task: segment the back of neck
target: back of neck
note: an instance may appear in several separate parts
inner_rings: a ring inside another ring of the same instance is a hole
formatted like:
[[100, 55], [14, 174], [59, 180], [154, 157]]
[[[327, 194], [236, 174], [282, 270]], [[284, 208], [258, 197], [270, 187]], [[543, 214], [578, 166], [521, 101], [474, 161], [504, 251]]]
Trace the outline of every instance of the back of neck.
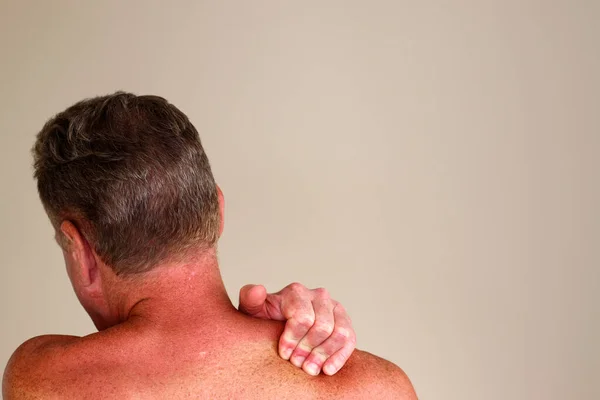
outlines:
[[133, 319], [150, 322], [153, 327], [166, 327], [170, 329], [183, 328], [192, 328], [199, 324], [210, 325], [227, 320], [227, 317], [237, 313], [226, 292], [219, 269], [215, 252], [212, 252], [195, 257], [184, 263], [170, 264], [158, 266], [142, 276], [131, 278], [126, 278], [118, 284], [120, 288], [114, 292], [116, 297], [113, 301], [117, 305], [121, 321]]

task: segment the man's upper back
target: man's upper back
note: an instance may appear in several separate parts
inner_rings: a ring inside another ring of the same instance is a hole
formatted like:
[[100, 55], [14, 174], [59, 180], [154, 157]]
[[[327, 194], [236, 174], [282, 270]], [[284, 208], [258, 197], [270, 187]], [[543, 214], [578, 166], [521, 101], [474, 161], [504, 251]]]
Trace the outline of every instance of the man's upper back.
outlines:
[[238, 399], [269, 398], [378, 398], [415, 399], [414, 389], [401, 369], [389, 362], [365, 352], [356, 351], [342, 370], [332, 377], [322, 375], [312, 377], [277, 356], [276, 341], [282, 327], [279, 323], [258, 321], [251, 323], [256, 329], [237, 332], [217, 332], [211, 337], [204, 335], [191, 336], [182, 332], [167, 335], [147, 334], [119, 327], [81, 338], [66, 336], [42, 336], [28, 341], [15, 352], [6, 372], [3, 389], [5, 400], [16, 398], [106, 399], [111, 398], [127, 399], [228, 398]]

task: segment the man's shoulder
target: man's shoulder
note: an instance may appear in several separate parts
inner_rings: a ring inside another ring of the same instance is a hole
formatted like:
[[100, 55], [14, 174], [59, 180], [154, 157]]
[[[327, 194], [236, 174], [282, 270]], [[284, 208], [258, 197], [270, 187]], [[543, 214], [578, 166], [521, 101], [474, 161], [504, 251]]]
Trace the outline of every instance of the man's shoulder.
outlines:
[[387, 398], [413, 400], [417, 399], [414, 389], [409, 379], [402, 369], [395, 364], [389, 361], [365, 351], [355, 350], [345, 366], [336, 375], [337, 378], [347, 383], [346, 387], [349, 388], [350, 393], [345, 393], [348, 397], [361, 398]]
[[20, 398], [26, 398], [43, 389], [44, 382], [48, 380], [49, 374], [56, 370], [56, 363], [61, 363], [65, 361], [63, 357], [65, 348], [81, 338], [75, 336], [57, 335], [41, 335], [28, 340], [19, 346], [12, 355], [5, 369], [2, 384], [3, 399]]
[[[90, 367], [90, 358], [86, 354], [104, 348], [98, 340], [98, 334], [85, 337], [52, 335], [40, 336], [26, 341], [15, 351], [6, 368], [3, 383], [3, 398], [7, 400], [18, 398], [47, 398], [51, 397], [70, 398], [75, 384], [78, 394], [80, 387], [73, 372], [80, 373]], [[368, 398], [388, 398], [414, 400], [416, 396], [409, 379], [399, 367], [384, 359], [364, 351], [356, 350], [342, 369], [334, 376], [309, 377], [289, 364], [278, 358], [276, 354], [269, 352], [278, 365], [275, 370], [268, 369], [276, 374], [280, 372], [284, 378], [291, 374], [301, 387], [307, 379], [313, 382], [310, 386], [331, 398], [357, 399]], [[92, 363], [95, 376], [109, 370], [105, 368], [97, 368], [97, 364]], [[107, 357], [113, 361], [110, 371], [116, 368], [114, 357]]]

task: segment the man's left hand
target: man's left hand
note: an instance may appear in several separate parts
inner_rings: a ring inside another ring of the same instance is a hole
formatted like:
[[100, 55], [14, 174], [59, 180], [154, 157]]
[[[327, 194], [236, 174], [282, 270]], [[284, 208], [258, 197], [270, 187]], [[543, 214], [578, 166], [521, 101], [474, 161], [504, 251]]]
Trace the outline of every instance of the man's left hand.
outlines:
[[322, 369], [326, 375], [333, 375], [345, 364], [355, 348], [356, 338], [351, 321], [347, 313], [340, 303], [330, 298], [328, 292], [322, 288], [311, 290], [298, 283], [293, 283], [276, 293], [268, 294], [264, 286], [260, 285], [246, 285], [240, 291], [240, 301], [239, 310], [251, 316], [259, 318], [287, 321], [282, 335], [279, 342], [279, 355], [311, 375], [318, 375]]

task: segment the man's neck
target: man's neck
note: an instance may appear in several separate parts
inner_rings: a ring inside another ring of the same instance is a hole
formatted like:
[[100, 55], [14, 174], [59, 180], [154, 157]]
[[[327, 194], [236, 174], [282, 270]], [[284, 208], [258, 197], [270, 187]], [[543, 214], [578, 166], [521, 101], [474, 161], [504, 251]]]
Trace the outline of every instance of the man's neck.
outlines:
[[189, 328], [199, 325], [213, 325], [217, 323], [225, 322], [237, 314], [237, 310], [233, 306], [226, 292], [219, 269], [215, 253], [212, 252], [195, 257], [184, 263], [172, 264], [159, 266], [141, 276], [123, 279], [120, 283], [116, 294], [119, 298], [114, 300], [121, 322], [134, 320], [142, 323], [147, 322], [157, 329], [163, 328], [170, 329]]

